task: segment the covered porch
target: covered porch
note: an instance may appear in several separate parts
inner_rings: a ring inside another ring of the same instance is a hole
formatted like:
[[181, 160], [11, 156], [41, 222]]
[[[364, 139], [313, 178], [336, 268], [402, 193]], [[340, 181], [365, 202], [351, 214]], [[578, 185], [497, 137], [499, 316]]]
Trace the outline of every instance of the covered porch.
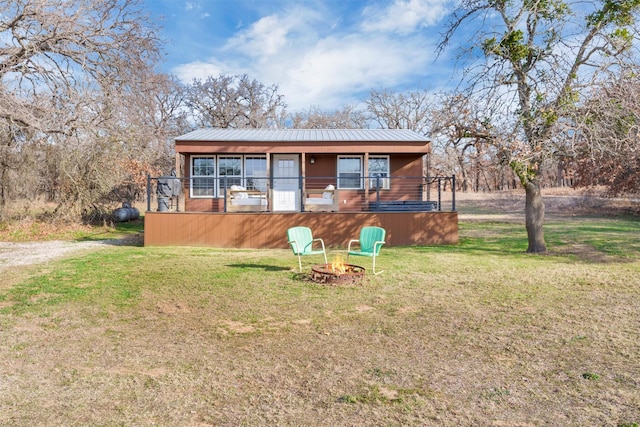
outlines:
[[457, 243], [457, 215], [455, 207], [455, 177], [429, 177], [430, 141], [423, 136], [408, 130], [338, 129], [334, 130], [202, 129], [176, 138], [176, 175], [148, 179], [147, 210], [145, 217], [145, 245], [194, 245], [242, 248], [287, 248], [285, 235], [289, 227], [307, 225], [331, 247], [341, 247], [357, 235], [362, 226], [375, 225], [387, 229], [387, 245], [421, 245]]
[[[330, 247], [345, 247], [350, 239], [356, 238], [361, 227], [370, 225], [385, 228], [387, 232], [387, 246], [402, 246], [452, 244], [458, 243], [458, 216], [455, 206], [455, 176], [449, 177], [388, 177], [383, 183], [380, 178], [364, 178], [373, 187], [366, 189], [341, 190], [326, 182], [337, 182], [338, 177], [313, 178], [295, 177], [291, 187], [290, 205], [286, 211], [275, 211], [271, 181], [265, 182], [264, 190], [238, 190], [224, 182], [211, 181], [211, 187], [220, 188], [222, 197], [188, 201], [188, 188], [193, 179], [175, 177], [149, 178], [144, 240], [145, 245], [207, 246], [225, 248], [288, 248], [285, 236], [288, 227], [306, 225]], [[316, 203], [316, 199], [326, 203]]]

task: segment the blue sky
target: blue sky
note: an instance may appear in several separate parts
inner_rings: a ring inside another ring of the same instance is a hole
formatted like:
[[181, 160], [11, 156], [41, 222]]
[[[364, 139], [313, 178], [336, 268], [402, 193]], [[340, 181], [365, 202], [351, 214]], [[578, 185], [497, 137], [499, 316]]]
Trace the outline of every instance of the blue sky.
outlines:
[[366, 100], [371, 89], [396, 91], [423, 90], [435, 91], [452, 84], [452, 64], [445, 55], [437, 59], [435, 52], [444, 24], [444, 20], [454, 2], [444, 0], [159, 0], [144, 0], [145, 7], [159, 20], [165, 42], [166, 59], [161, 71], [176, 75], [182, 82], [189, 83], [194, 79], [223, 74], [246, 74], [266, 85], [277, 84], [291, 111], [302, 111], [314, 106], [330, 111]]

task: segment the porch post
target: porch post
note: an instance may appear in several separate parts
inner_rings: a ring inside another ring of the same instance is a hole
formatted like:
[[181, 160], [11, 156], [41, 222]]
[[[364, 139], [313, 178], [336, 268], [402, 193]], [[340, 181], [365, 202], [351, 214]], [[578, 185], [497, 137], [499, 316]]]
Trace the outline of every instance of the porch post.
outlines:
[[364, 184], [365, 201], [368, 205], [369, 199], [369, 187], [368, 183], [369, 171], [368, 167], [369, 161], [369, 152], [365, 152], [364, 156], [364, 160], [363, 171], [364, 179], [363, 186]]
[[431, 188], [430, 167], [430, 154], [427, 154], [423, 156], [423, 161], [426, 167], [426, 189], [423, 189], [423, 191], [426, 191], [426, 200], [429, 201], [431, 200]]
[[442, 181], [440, 177], [439, 176], [437, 181], [438, 183], [438, 211], [440, 211], [442, 210], [441, 203], [442, 183]]
[[304, 195], [306, 183], [305, 181], [306, 173], [306, 152], [301, 152], [301, 175], [299, 179], [300, 202], [300, 212], [304, 212], [305, 207], [304, 204]]
[[147, 174], [147, 212], [150, 212], [151, 210], [151, 175], [149, 174]]
[[224, 195], [223, 210], [225, 213], [227, 212], [228, 202], [230, 203], [231, 202], [226, 199], [228, 199], [227, 184], [227, 176], [224, 176], [223, 183], [223, 193]]
[[273, 179], [271, 175], [271, 156], [269, 152], [266, 152], [266, 183], [267, 189], [266, 187], [267, 195], [267, 209], [273, 211], [273, 201], [272, 197]]
[[303, 152], [301, 154], [301, 161], [302, 163], [301, 168], [301, 172], [302, 176], [306, 176], [306, 154], [307, 153]]
[[452, 211], [456, 211], [456, 177], [454, 173], [452, 176], [452, 182], [451, 186], [452, 192]]

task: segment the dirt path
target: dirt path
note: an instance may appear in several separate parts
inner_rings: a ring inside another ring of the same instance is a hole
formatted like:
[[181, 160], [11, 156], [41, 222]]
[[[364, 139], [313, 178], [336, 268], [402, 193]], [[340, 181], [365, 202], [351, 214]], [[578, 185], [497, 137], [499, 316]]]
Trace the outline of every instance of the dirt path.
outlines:
[[24, 242], [17, 243], [9, 242], [0, 242], [0, 272], [9, 267], [20, 266], [42, 263], [79, 251], [91, 249], [91, 250], [103, 248], [115, 243], [112, 241], [88, 241], [84, 242], [62, 241], [56, 241]]

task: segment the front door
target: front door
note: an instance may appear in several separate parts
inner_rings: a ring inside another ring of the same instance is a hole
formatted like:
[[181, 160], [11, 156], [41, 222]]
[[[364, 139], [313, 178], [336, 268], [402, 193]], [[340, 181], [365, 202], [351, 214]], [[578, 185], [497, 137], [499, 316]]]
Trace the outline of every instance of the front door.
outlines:
[[273, 211], [299, 211], [300, 202], [299, 177], [300, 176], [299, 161], [299, 156], [294, 154], [288, 155], [283, 155], [279, 154], [273, 156], [273, 180], [272, 195]]

